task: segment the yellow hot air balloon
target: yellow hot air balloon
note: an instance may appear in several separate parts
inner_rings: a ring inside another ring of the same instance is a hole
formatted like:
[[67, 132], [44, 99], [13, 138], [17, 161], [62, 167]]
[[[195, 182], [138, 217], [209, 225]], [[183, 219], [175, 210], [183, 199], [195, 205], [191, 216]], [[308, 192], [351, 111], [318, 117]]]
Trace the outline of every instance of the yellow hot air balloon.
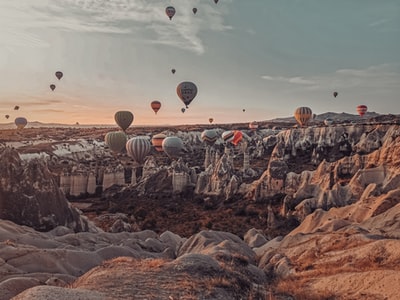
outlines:
[[294, 116], [299, 125], [303, 126], [307, 125], [307, 124], [312, 117], [312, 110], [308, 107], [299, 107], [295, 110], [294, 115]]
[[124, 131], [132, 124], [134, 118], [133, 114], [129, 111], [119, 111], [115, 113], [114, 118], [118, 126]]

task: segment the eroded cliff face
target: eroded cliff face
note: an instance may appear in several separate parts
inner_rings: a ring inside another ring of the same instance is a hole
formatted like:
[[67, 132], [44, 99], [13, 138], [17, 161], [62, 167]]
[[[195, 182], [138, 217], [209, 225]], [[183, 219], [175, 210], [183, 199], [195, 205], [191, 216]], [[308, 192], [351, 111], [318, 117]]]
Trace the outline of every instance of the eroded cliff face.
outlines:
[[6, 147], [0, 151], [0, 218], [13, 221], [18, 224], [29, 226], [37, 230], [44, 231], [50, 230], [60, 225], [68, 227], [76, 231], [88, 231], [90, 227], [86, 218], [82, 217], [77, 210], [71, 207], [57, 184], [54, 176], [50, 172], [44, 160], [34, 159], [26, 163], [21, 160], [16, 150]]

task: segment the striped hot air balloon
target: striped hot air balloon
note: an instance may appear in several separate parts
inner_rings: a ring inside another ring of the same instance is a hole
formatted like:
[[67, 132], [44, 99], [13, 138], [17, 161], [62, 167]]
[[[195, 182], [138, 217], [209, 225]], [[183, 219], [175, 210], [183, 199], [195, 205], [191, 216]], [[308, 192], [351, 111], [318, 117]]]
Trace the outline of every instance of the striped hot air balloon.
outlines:
[[132, 124], [134, 118], [133, 114], [129, 111], [119, 111], [115, 113], [114, 117], [115, 121], [120, 128], [124, 131]]
[[154, 148], [159, 152], [163, 152], [162, 144], [163, 140], [167, 137], [165, 134], [160, 133], [153, 136], [151, 141]]
[[356, 109], [358, 114], [362, 117], [364, 116], [368, 109], [366, 105], [358, 105]]
[[294, 116], [299, 125], [303, 126], [307, 125], [307, 124], [312, 117], [312, 110], [308, 107], [299, 107], [295, 110], [294, 115]]
[[227, 143], [229, 142], [236, 146], [237, 145], [239, 144], [243, 137], [243, 135], [241, 131], [237, 130], [231, 130], [229, 131], [225, 131], [222, 135], [223, 140]]
[[108, 132], [105, 136], [105, 143], [112, 151], [116, 152], [120, 152], [125, 148], [127, 141], [127, 136], [124, 132], [120, 131], [115, 131], [111, 132]]
[[171, 159], [178, 158], [182, 149], [183, 149], [183, 143], [181, 139], [177, 137], [173, 136], [172, 137], [168, 137], [164, 139], [162, 143], [162, 147], [164, 151]]
[[143, 164], [146, 156], [150, 153], [151, 149], [151, 145], [148, 137], [146, 136], [137, 136], [130, 139], [126, 142], [126, 148], [128, 155], [134, 159], [134, 161], [141, 165]]
[[216, 141], [218, 139], [218, 135], [216, 131], [212, 129], [208, 130], [204, 130], [201, 135], [201, 139], [209, 145], [213, 145]]

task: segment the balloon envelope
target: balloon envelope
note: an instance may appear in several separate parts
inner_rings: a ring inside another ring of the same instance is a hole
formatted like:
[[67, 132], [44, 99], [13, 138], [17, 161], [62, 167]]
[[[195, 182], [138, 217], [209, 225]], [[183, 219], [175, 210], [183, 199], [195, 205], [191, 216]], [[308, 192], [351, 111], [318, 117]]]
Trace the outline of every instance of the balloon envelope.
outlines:
[[181, 108], [181, 112], [184, 113], [185, 112], [185, 108]]
[[161, 102], [159, 101], [152, 101], [151, 103], [151, 107], [156, 114], [157, 114], [157, 113], [161, 107]]
[[333, 96], [336, 98], [338, 96], [338, 92], [333, 92]]
[[5, 115], [5, 117], [7, 120], [10, 116], [9, 115]]
[[243, 137], [243, 135], [241, 131], [237, 130], [236, 131], [235, 129], [233, 138], [231, 142], [231, 143], [235, 145], [235, 146], [239, 144], [241, 141]]
[[186, 82], [181, 82], [177, 87], [176, 91], [177, 91], [178, 96], [181, 100], [186, 106], [187, 109], [188, 107], [188, 106], [193, 100], [196, 97], [197, 93], [197, 86], [192, 82], [184, 81]]
[[356, 109], [357, 109], [358, 114], [362, 117], [364, 116], [368, 109], [366, 105], [358, 105]]
[[23, 129], [27, 124], [27, 119], [23, 117], [17, 117], [15, 120], [15, 125], [16, 125], [18, 129]]
[[295, 110], [294, 115], [294, 116], [296, 120], [301, 126], [305, 126], [312, 117], [312, 110], [308, 107], [299, 107]]
[[167, 137], [165, 134], [160, 133], [153, 136], [151, 141], [154, 148], [159, 152], [163, 152], [162, 144], [163, 140]]
[[328, 118], [324, 120], [324, 124], [327, 126], [328, 126], [332, 125], [334, 121], [333, 120], [333, 119]]
[[54, 84], [53, 84], [52, 85], [51, 83], [50, 88], [53, 92], [56, 87]]
[[213, 118], [209, 118], [209, 122], [210, 124], [215, 120]]
[[134, 159], [139, 165], [143, 164], [145, 157], [150, 153], [151, 149], [151, 145], [148, 137], [146, 136], [138, 136], [130, 139], [126, 142], [126, 148], [128, 155]]
[[164, 139], [162, 143], [162, 147], [165, 153], [171, 158], [177, 158], [179, 155], [183, 147], [183, 143], [181, 139], [177, 137], [171, 136], [173, 137], [168, 137]]
[[14, 110], [19, 110], [20, 107], [18, 105], [14, 107]]
[[215, 4], [217, 4], [219, 0], [214, 0]]
[[167, 7], [166, 7], [165, 11], [166, 15], [169, 17], [170, 21], [175, 14], [175, 12], [176, 12], [174, 7], [170, 6], [169, 6]]
[[176, 70], [174, 69], [171, 70], [172, 74], [175, 74]]
[[63, 76], [63, 73], [61, 71], [57, 71], [56, 73], [55, 71], [55, 75], [59, 81]]
[[216, 131], [212, 129], [208, 130], [204, 130], [201, 135], [202, 142], [203, 141], [207, 143], [207, 144], [212, 145], [215, 143], [218, 138], [218, 135]]
[[133, 114], [129, 111], [119, 111], [115, 113], [114, 118], [116, 122], [116, 123], [124, 132], [132, 123], [134, 118]]
[[195, 15], [197, 12], [197, 8], [193, 8], [192, 10]]
[[125, 148], [127, 141], [127, 136], [124, 132], [120, 131], [115, 131], [111, 132], [108, 132], [105, 136], [105, 143], [112, 151], [116, 152], [120, 152]]
[[258, 123], [255, 121], [251, 122], [249, 124], [249, 129], [253, 130], [254, 132], [258, 127]]

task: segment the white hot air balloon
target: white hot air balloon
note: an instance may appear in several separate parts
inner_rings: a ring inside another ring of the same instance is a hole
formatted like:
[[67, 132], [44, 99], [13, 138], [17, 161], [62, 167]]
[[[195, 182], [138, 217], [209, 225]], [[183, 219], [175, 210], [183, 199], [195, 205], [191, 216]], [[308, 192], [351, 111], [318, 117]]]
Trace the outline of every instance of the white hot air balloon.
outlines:
[[150, 153], [151, 149], [151, 144], [148, 137], [146, 136], [137, 136], [130, 139], [126, 142], [126, 148], [128, 155], [134, 159], [134, 161], [141, 165], [143, 164], [146, 156]]

